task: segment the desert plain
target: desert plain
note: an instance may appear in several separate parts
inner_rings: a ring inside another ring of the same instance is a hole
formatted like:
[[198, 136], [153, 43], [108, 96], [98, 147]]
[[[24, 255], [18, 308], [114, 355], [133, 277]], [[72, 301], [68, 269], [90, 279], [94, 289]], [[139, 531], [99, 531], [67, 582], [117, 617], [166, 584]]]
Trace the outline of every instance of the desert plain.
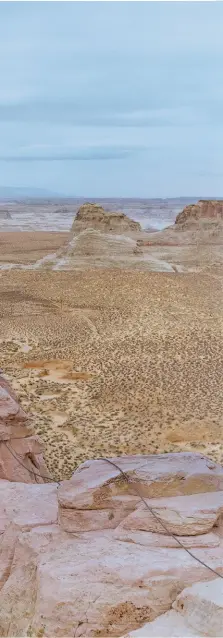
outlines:
[[[127, 261], [122, 267], [105, 265], [59, 269], [32, 267], [36, 262], [66, 247], [71, 236], [69, 231], [25, 231], [3, 230], [0, 234], [0, 321], [1, 366], [12, 385], [25, 410], [31, 413], [35, 429], [45, 443], [45, 460], [54, 479], [69, 478], [76, 466], [86, 459], [131, 454], [146, 454], [195, 450], [223, 463], [222, 380], [222, 287], [221, 240], [192, 242], [163, 240], [163, 232], [149, 233], [147, 243], [143, 232], [143, 262], [134, 267]], [[151, 266], [151, 256], [156, 251], [155, 260], [164, 260], [163, 270]], [[168, 271], [166, 264], [173, 264]]]

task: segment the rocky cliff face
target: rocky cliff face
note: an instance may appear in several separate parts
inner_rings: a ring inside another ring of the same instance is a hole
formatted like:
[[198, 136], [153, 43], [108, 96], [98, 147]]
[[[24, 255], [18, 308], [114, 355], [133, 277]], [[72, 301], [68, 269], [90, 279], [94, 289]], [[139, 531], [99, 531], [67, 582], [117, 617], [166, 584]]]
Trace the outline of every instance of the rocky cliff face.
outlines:
[[[196, 557], [223, 576], [223, 468], [199, 454], [180, 453], [160, 455], [130, 456], [111, 459], [128, 476], [128, 482], [118, 468], [102, 459], [84, 462], [73, 475], [71, 480], [62, 482], [59, 487], [54, 483], [38, 485], [0, 480], [0, 636], [88, 637], [155, 636], [223, 636], [223, 581], [178, 545], [177, 538]], [[157, 514], [155, 519], [145, 503]], [[24, 417], [17, 405], [18, 417]], [[175, 537], [166, 532], [167, 527]]]
[[139, 223], [132, 220], [122, 212], [107, 212], [99, 205], [90, 203], [86, 203], [81, 206], [77, 213], [72, 226], [72, 232], [77, 233], [90, 228], [101, 231], [103, 233], [113, 232], [119, 234], [125, 234], [142, 231]]
[[[192, 272], [198, 268], [202, 270], [222, 263], [222, 252], [221, 248], [223, 243], [223, 200], [201, 200], [194, 204], [187, 206], [177, 215], [175, 223], [162, 231], [149, 234], [147, 238], [140, 243], [140, 237], [137, 242], [143, 246], [160, 246], [164, 245], [169, 246], [191, 246], [195, 245], [199, 247], [200, 253], [196, 252], [196, 260], [194, 260], [195, 253], [193, 249], [186, 254], [186, 268], [188, 265]], [[213, 248], [203, 252], [205, 246], [213, 246]], [[173, 255], [175, 260], [174, 250]]]
[[41, 483], [45, 481], [33, 473], [40, 474], [47, 477], [49, 474], [42, 456], [43, 447], [41, 442], [34, 433], [30, 420], [18, 403], [17, 399], [8, 383], [4, 377], [0, 375], [0, 479], [6, 479], [9, 481], [20, 481], [26, 483]]
[[178, 225], [187, 224], [192, 224], [200, 221], [223, 222], [223, 200], [201, 200], [194, 204], [185, 207], [182, 212], [177, 215], [175, 224]]

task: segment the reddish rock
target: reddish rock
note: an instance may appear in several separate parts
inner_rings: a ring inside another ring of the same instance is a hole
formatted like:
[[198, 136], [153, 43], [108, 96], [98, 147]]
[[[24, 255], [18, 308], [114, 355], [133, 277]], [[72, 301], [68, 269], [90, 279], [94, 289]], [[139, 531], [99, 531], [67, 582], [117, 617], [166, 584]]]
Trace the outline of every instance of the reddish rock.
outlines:
[[20, 481], [26, 483], [42, 483], [50, 476], [43, 458], [43, 446], [38, 437], [34, 435], [34, 431], [31, 425], [29, 418], [19, 404], [13, 391], [9, 384], [4, 377], [0, 376], [0, 479], [6, 479], [10, 481]]
[[216, 222], [223, 221], [223, 200], [199, 200], [196, 204], [192, 204], [184, 208], [183, 211], [178, 214], [176, 218], [175, 224], [179, 225], [187, 223], [187, 224], [199, 221], [206, 220], [211, 220], [212, 222]]

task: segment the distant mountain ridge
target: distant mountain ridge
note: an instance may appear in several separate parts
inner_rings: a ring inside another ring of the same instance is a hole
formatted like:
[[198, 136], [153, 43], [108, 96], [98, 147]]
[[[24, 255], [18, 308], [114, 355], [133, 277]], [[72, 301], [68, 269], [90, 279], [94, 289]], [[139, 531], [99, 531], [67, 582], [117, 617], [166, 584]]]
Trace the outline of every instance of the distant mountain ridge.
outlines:
[[63, 197], [63, 195], [49, 191], [46, 189], [39, 188], [21, 187], [12, 187], [0, 186], [0, 200], [9, 200], [32, 198], [46, 198]]
[[122, 197], [90, 197], [60, 193], [49, 190], [48, 189], [32, 187], [25, 187], [3, 186], [0, 185], [0, 201], [14, 201], [18, 200], [22, 201], [29, 200], [55, 200], [67, 202], [73, 202], [78, 205], [80, 205], [88, 202], [105, 204], [105, 203], [117, 205], [117, 201], [134, 204], [133, 203], [138, 202], [153, 205], [153, 204], [158, 205], [159, 204], [164, 206], [170, 204], [174, 204], [177, 202], [182, 203], [182, 207], [186, 203], [190, 204], [195, 203], [199, 200], [222, 200], [223, 197], [203, 197], [199, 196], [195, 197], [182, 196], [178, 197]]

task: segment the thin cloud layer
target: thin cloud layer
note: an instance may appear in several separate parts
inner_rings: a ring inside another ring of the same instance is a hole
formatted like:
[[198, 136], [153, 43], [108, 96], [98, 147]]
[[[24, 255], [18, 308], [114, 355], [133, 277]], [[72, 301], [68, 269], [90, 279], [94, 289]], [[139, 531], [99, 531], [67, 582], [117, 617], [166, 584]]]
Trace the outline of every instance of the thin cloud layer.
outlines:
[[223, 95], [222, 83], [223, 45], [221, 30], [223, 11], [222, 3], [106, 3], [14, 3], [0, 2], [0, 65], [1, 81], [0, 104], [0, 164], [2, 185], [29, 186], [54, 189], [69, 194], [83, 194], [95, 196], [162, 196], [208, 194], [221, 195], [223, 126], [222, 121]]
[[[0, 156], [0, 161], [14, 162], [33, 161], [43, 162], [56, 161], [81, 161], [104, 160], [119, 159], [127, 157], [128, 155], [135, 154], [137, 150], [136, 147], [131, 148], [111, 147], [108, 146], [104, 147], [92, 147], [76, 149], [68, 149], [61, 147], [57, 149], [52, 147], [40, 148], [18, 150], [17, 153]], [[138, 152], [144, 150], [139, 148]]]

